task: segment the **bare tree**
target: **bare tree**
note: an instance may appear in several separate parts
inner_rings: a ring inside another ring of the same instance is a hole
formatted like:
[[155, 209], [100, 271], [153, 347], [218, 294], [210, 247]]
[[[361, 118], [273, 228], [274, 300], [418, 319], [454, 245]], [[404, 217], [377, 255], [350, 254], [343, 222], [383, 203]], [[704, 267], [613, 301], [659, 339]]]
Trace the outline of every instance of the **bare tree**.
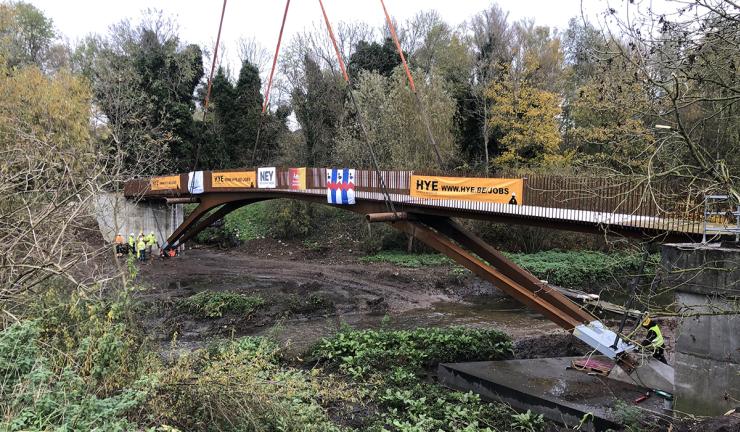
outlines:
[[626, 4], [623, 14], [611, 7], [606, 13], [605, 26], [620, 56], [627, 61], [633, 70], [632, 80], [638, 80], [648, 87], [650, 94], [657, 102], [653, 116], [666, 132], [661, 134], [656, 142], [649, 172], [654, 176], [669, 173], [681, 175], [694, 182], [704, 183], [715, 190], [728, 192], [740, 203], [740, 189], [738, 185], [740, 166], [740, 90], [740, 5], [730, 0], [699, 0], [691, 3], [679, 1], [671, 2], [675, 9], [669, 12], [658, 12], [644, 3]]
[[248, 38], [242, 37], [238, 39], [237, 44], [238, 55], [241, 62], [248, 62], [257, 67], [261, 75], [267, 73], [271, 60], [271, 55], [269, 51], [258, 42], [254, 36]]
[[489, 161], [490, 127], [488, 121], [490, 109], [490, 100], [485, 96], [485, 92], [491, 81], [501, 73], [499, 65], [510, 63], [510, 51], [511, 27], [508, 22], [508, 12], [504, 12], [500, 7], [494, 4], [488, 9], [473, 17], [469, 24], [470, 39], [475, 58], [472, 80], [473, 96], [477, 102], [480, 112], [476, 113], [481, 119], [485, 171], [487, 175], [490, 165]]

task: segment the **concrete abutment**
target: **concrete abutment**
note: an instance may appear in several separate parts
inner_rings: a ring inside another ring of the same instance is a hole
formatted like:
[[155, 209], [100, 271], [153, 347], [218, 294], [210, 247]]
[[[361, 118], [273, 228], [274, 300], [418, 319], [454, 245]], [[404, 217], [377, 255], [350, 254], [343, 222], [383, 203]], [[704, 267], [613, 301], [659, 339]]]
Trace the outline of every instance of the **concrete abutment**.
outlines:
[[675, 353], [675, 402], [674, 407], [677, 412], [699, 415], [720, 415], [740, 405], [740, 248], [724, 247], [720, 244], [667, 244], [662, 246], [662, 264], [665, 272], [663, 280], [665, 285], [675, 290], [675, 300], [681, 314], [676, 332]]
[[112, 193], [98, 195], [95, 203], [96, 217], [100, 231], [106, 241], [113, 242], [117, 232], [121, 233], [126, 239], [131, 231], [136, 235], [143, 231], [146, 235], [153, 231], [161, 246], [167, 239], [184, 220], [184, 209], [182, 204], [168, 204], [158, 201], [136, 201], [124, 198], [123, 194]]

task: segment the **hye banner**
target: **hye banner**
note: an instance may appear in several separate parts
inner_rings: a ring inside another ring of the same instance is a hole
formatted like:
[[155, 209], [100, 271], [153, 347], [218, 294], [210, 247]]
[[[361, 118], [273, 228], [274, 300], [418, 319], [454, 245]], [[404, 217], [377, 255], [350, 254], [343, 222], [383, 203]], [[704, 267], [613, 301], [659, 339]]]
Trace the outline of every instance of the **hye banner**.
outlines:
[[336, 204], [351, 205], [355, 204], [355, 183], [355, 169], [327, 169], [327, 201], [331, 204]]
[[254, 188], [256, 183], [256, 176], [254, 171], [231, 171], [227, 172], [212, 172], [212, 188]]
[[411, 175], [410, 196], [432, 199], [452, 199], [499, 203], [503, 204], [522, 205], [523, 179], [491, 178], [467, 178]]
[[173, 176], [167, 176], [155, 177], [150, 180], [150, 190], [154, 191], [161, 190], [176, 190], [180, 188], [180, 175], [175, 175]]

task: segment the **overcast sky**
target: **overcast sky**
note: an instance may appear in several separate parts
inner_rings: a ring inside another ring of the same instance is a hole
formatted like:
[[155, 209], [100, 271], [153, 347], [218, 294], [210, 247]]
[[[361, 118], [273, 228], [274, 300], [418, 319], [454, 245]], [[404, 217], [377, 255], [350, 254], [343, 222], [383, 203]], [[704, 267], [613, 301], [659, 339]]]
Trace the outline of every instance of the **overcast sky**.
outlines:
[[[65, 0], [29, 0], [52, 19], [58, 31], [74, 42], [90, 33], [105, 33], [109, 26], [127, 17], [136, 20], [146, 8], [160, 9], [177, 20], [180, 27], [180, 34], [183, 42], [196, 43], [211, 50], [216, 36], [222, 0]], [[230, 0], [227, 4], [222, 36], [227, 58], [231, 64], [236, 63], [236, 42], [240, 37], [255, 38], [261, 45], [273, 53], [285, 4], [284, 0]], [[385, 0], [389, 13], [400, 23], [424, 10], [435, 9], [453, 26], [463, 22], [490, 5], [492, 0]], [[509, 11], [512, 21], [527, 17], [534, 18], [537, 24], [564, 29], [570, 18], [581, 14], [581, 0], [499, 0], [498, 4], [505, 10]], [[383, 12], [379, 0], [323, 0], [332, 23], [361, 21], [377, 27], [384, 24]], [[318, 0], [292, 0], [288, 17], [283, 44], [287, 43], [292, 35], [310, 26], [312, 22], [322, 20]], [[593, 15], [607, 8], [606, 0], [582, 0], [587, 14]]]

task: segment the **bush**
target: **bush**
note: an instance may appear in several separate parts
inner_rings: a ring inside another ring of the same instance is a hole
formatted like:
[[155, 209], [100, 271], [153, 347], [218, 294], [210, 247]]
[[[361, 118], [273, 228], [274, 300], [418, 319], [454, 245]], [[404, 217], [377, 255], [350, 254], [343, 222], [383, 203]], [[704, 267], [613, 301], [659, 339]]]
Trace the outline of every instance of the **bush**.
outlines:
[[[614, 279], [620, 279], [635, 274], [639, 269], [642, 258], [641, 254], [615, 253], [610, 254], [593, 251], [564, 251], [554, 250], [529, 254], [506, 254], [510, 259], [536, 276], [553, 284], [565, 287], [578, 287]], [[654, 272], [654, 267], [659, 261], [659, 255], [653, 255], [643, 271], [647, 273]]]
[[203, 291], [192, 296], [177, 301], [178, 308], [204, 318], [215, 318], [223, 316], [226, 313], [237, 313], [245, 315], [249, 315], [265, 304], [265, 300], [261, 297], [248, 295], [226, 291]]
[[280, 366], [278, 362], [279, 355], [275, 344], [267, 339], [249, 337], [221, 343], [207, 350], [196, 351], [179, 359], [176, 364], [162, 372], [162, 381], [156, 394], [150, 399], [147, 409], [149, 415], [161, 423], [174, 424], [184, 430], [204, 431], [209, 430], [233, 431], [252, 430], [279, 431], [323, 431], [330, 432], [342, 430], [332, 423], [320, 402], [328, 403], [357, 402], [355, 392], [341, 382], [321, 377], [317, 374]]
[[487, 360], [501, 359], [510, 354], [512, 349], [511, 340], [504, 334], [494, 330], [472, 329], [459, 327], [449, 328], [423, 328], [412, 330], [398, 330], [392, 331], [380, 330], [343, 331], [330, 338], [326, 338], [319, 342], [313, 350], [313, 354], [316, 358], [337, 366], [343, 372], [357, 378], [362, 377], [371, 372], [398, 367], [405, 367], [414, 371], [443, 362]]
[[342, 372], [371, 386], [368, 396], [383, 410], [368, 429], [375, 431], [474, 431], [492, 431], [491, 427], [505, 427], [510, 420], [506, 406], [482, 402], [478, 395], [447, 390], [439, 386], [424, 381], [421, 376], [425, 369], [441, 362], [502, 359], [511, 353], [511, 340], [501, 332], [456, 327], [439, 329], [419, 329], [408, 331], [345, 330], [330, 338], [323, 339], [312, 351], [317, 358], [337, 367]]
[[224, 224], [222, 228], [237, 243], [264, 237], [269, 235], [272, 229], [270, 213], [271, 213], [270, 207], [271, 203], [267, 202], [259, 202], [239, 208], [224, 217]]
[[51, 291], [31, 305], [39, 318], [22, 320], [0, 332], [0, 410], [3, 414], [0, 430], [64, 430], [77, 431], [100, 430], [124, 430], [140, 428], [129, 417], [132, 411], [141, 406], [147, 398], [155, 381], [150, 371], [157, 363], [155, 357], [142, 347], [143, 340], [138, 337], [126, 314], [131, 306], [125, 294], [109, 301], [91, 300], [72, 295]]

